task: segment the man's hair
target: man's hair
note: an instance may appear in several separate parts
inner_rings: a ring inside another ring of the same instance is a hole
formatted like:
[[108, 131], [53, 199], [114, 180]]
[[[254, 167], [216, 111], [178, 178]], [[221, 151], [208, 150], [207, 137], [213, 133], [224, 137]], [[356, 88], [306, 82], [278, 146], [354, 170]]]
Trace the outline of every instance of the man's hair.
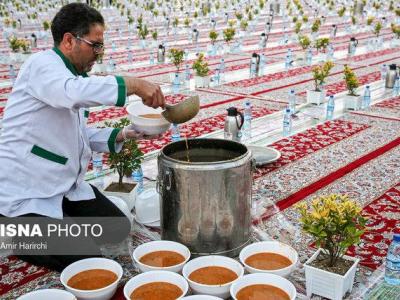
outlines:
[[51, 30], [55, 46], [58, 46], [61, 42], [65, 33], [69, 32], [75, 35], [83, 36], [89, 33], [90, 27], [95, 24], [100, 24], [104, 26], [104, 20], [101, 14], [95, 9], [91, 7], [86, 4], [80, 3], [73, 3], [63, 6], [61, 9], [55, 16], [52, 22], [51, 26]]

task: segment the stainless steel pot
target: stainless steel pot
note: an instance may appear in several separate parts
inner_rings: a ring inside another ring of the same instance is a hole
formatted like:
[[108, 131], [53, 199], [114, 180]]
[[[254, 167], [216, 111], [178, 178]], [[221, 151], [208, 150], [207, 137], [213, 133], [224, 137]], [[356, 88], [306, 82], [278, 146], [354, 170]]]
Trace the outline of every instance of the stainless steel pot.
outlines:
[[250, 152], [245, 145], [233, 141], [220, 139], [189, 139], [188, 144], [189, 151], [187, 153], [185, 140], [172, 143], [162, 149], [158, 157], [158, 177], [157, 184], [161, 197], [161, 219], [162, 239], [175, 241], [185, 244], [191, 251], [194, 256], [217, 254], [231, 256], [236, 256], [244, 246], [250, 242], [250, 232], [251, 218], [250, 214], [251, 202], [252, 175], [255, 164]]

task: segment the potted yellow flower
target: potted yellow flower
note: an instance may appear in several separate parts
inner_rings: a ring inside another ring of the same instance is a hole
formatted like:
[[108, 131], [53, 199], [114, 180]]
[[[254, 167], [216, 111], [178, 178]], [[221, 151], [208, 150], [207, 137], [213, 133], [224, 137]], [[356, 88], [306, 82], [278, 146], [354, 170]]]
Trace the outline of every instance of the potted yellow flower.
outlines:
[[307, 102], [310, 103], [319, 105], [324, 102], [326, 95], [325, 96], [325, 91], [323, 91], [322, 86], [325, 82], [326, 77], [328, 76], [331, 70], [334, 66], [334, 62], [328, 61], [324, 63], [325, 64], [314, 66], [312, 69], [312, 73], [314, 81], [314, 90], [307, 90]]
[[192, 67], [195, 71], [195, 85], [197, 88], [201, 88], [208, 87], [210, 83], [210, 79], [208, 75], [209, 73], [209, 69], [208, 64], [204, 57], [204, 53], [200, 53], [197, 58], [194, 62], [192, 66]]
[[359, 86], [359, 83], [357, 78], [354, 72], [351, 68], [346, 65], [344, 67], [344, 77], [346, 85], [348, 92], [346, 96], [345, 103], [345, 108], [347, 109], [356, 110], [360, 108], [362, 103], [362, 100], [359, 94], [358, 95], [356, 90]]
[[332, 194], [327, 196], [322, 196], [313, 200], [309, 208], [304, 202], [296, 206], [300, 214], [300, 221], [302, 230], [315, 238], [315, 245], [319, 248], [305, 264], [305, 269], [307, 296], [314, 294], [335, 300], [342, 299], [346, 292], [351, 291], [353, 285], [356, 269], [360, 259], [344, 255], [348, 248], [353, 245], [358, 244], [361, 236], [364, 232], [366, 220], [361, 214], [361, 207], [345, 195]]

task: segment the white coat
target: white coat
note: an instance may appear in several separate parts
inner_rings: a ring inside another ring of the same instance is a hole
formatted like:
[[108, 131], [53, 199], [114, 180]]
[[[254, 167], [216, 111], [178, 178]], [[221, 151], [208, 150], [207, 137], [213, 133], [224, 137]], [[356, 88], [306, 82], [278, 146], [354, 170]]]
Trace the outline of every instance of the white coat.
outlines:
[[58, 218], [63, 218], [62, 201], [64, 196], [73, 201], [95, 199], [94, 192], [88, 183], [83, 180], [91, 155], [91, 151], [104, 152], [120, 151], [122, 144], [115, 142], [119, 129], [107, 128], [102, 129], [86, 127], [88, 108], [92, 106], [107, 105], [124, 106], [126, 99], [126, 87], [123, 78], [118, 76], [88, 76], [84, 74], [79, 75], [73, 66], [58, 48], [54, 48], [32, 55], [21, 68], [6, 106], [0, 134], [0, 214], [11, 217], [32, 213]]

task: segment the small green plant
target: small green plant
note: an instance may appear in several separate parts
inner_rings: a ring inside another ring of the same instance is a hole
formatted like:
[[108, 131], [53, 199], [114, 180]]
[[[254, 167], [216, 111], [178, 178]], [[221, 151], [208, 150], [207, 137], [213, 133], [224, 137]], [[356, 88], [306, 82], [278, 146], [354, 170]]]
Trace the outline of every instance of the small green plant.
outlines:
[[157, 40], [158, 36], [158, 32], [157, 29], [154, 29], [153, 33], [152, 31], [152, 36], [153, 40]]
[[243, 15], [239, 12], [238, 11], [235, 15], [238, 20], [241, 21], [243, 17]]
[[374, 19], [374, 17], [373, 16], [369, 16], [367, 19], [367, 25], [369, 26], [373, 23]]
[[399, 8], [395, 10], [395, 13], [397, 17], [400, 17], [400, 8]]
[[264, 10], [263, 9], [265, 5], [265, 0], [259, 0], [259, 6], [260, 10]]
[[128, 16], [128, 24], [131, 25], [133, 24], [134, 20], [135, 19], [131, 16]]
[[12, 52], [18, 52], [21, 47], [21, 40], [14, 36], [13, 36], [8, 39], [10, 48], [11, 48]]
[[302, 24], [302, 23], [303, 22], [300, 21], [296, 22], [294, 31], [295, 31], [296, 34], [299, 34], [301, 30]]
[[178, 27], [179, 23], [179, 19], [177, 18], [175, 18], [172, 25], [174, 26], [172, 27], [176, 27], [174, 28]]
[[190, 20], [187, 16], [184, 20], [184, 26], [187, 28], [191, 27], [190, 26]]
[[396, 25], [392, 23], [391, 26], [392, 32], [396, 35], [397, 39], [400, 39], [400, 25]]
[[211, 41], [212, 44], [214, 44], [218, 37], [218, 33], [214, 30], [213, 30], [209, 32], [209, 37]]
[[354, 72], [351, 68], [346, 65], [344, 67], [344, 77], [348, 91], [348, 95], [353, 96], [359, 96], [356, 94], [356, 90], [359, 86], [359, 83], [357, 78]]
[[[143, 152], [139, 149], [135, 140], [131, 139], [125, 141], [121, 151], [117, 153], [109, 153], [108, 163], [110, 167], [117, 171], [119, 178], [118, 183], [119, 187], [123, 185], [123, 179], [124, 175], [130, 175], [135, 169], [139, 168], [143, 160]], [[121, 128], [130, 125], [130, 121], [126, 117], [116, 122], [105, 122], [106, 127]]]
[[141, 13], [140, 15], [137, 19], [138, 26], [141, 28], [143, 24], [143, 16]]
[[307, 15], [304, 15], [303, 18], [302, 17], [304, 23], [308, 23], [309, 19]]
[[235, 34], [235, 29], [231, 27], [227, 28], [223, 30], [223, 36], [226, 43], [227, 41], [228, 45], [230, 41], [234, 38]]
[[316, 246], [322, 248], [323, 254], [329, 257], [327, 267], [331, 267], [335, 266], [339, 258], [342, 258], [348, 248], [359, 243], [362, 235], [365, 230], [365, 226], [367, 219], [361, 215], [361, 207], [353, 200], [344, 195], [331, 194], [327, 196], [322, 196], [313, 200], [310, 209], [305, 202], [295, 206], [300, 214], [300, 223], [303, 231], [314, 237]]
[[292, 19], [292, 22], [295, 23], [298, 21], [298, 17], [296, 16], [295, 15]]
[[240, 27], [243, 31], [247, 31], [246, 30], [248, 26], [248, 22], [244, 19], [243, 20], [242, 19], [240, 23]]
[[234, 19], [228, 21], [228, 25], [231, 29], [232, 28], [235, 26], [236, 22], [236, 20]]
[[139, 37], [143, 40], [145, 40], [147, 36], [149, 33], [147, 26], [148, 25], [142, 25], [139, 29]]
[[180, 72], [179, 71], [184, 59], [184, 50], [183, 50], [176, 48], [171, 48], [169, 51], [169, 57], [171, 61], [175, 66], [178, 72]]
[[195, 10], [193, 17], [196, 19], [198, 16], [198, 12], [196, 11]]
[[315, 19], [315, 20], [313, 24], [312, 23], [311, 31], [314, 33], [318, 32], [321, 24], [321, 22], [319, 18]]
[[327, 46], [328, 46], [330, 41], [329, 38], [321, 38], [317, 39], [315, 43], [315, 47], [318, 51], [323, 50], [321, 51], [325, 51]]
[[343, 17], [346, 11], [346, 9], [347, 8], [344, 7], [340, 8], [337, 12], [340, 17]]
[[204, 55], [203, 53], [199, 53], [198, 57], [194, 62], [192, 66], [192, 67], [195, 71], [197, 76], [203, 77], [208, 76], [209, 72], [209, 69], [208, 64], [205, 60]]
[[351, 21], [353, 25], [356, 25], [357, 23], [357, 19], [354, 15], [352, 16], [351, 17]]
[[375, 32], [376, 36], [379, 36], [380, 34], [381, 28], [382, 30], [382, 26], [381, 22], [378, 21], [375, 26], [374, 29], [374, 34]]
[[300, 44], [303, 50], [305, 50], [311, 45], [311, 41], [309, 37], [305, 35], [300, 35], [298, 38]]
[[322, 66], [320, 65], [316, 66], [312, 68], [312, 71], [314, 82], [315, 91], [321, 92], [321, 87], [325, 82], [326, 77], [328, 77], [331, 70], [334, 66], [334, 64], [330, 61], [326, 61]]

